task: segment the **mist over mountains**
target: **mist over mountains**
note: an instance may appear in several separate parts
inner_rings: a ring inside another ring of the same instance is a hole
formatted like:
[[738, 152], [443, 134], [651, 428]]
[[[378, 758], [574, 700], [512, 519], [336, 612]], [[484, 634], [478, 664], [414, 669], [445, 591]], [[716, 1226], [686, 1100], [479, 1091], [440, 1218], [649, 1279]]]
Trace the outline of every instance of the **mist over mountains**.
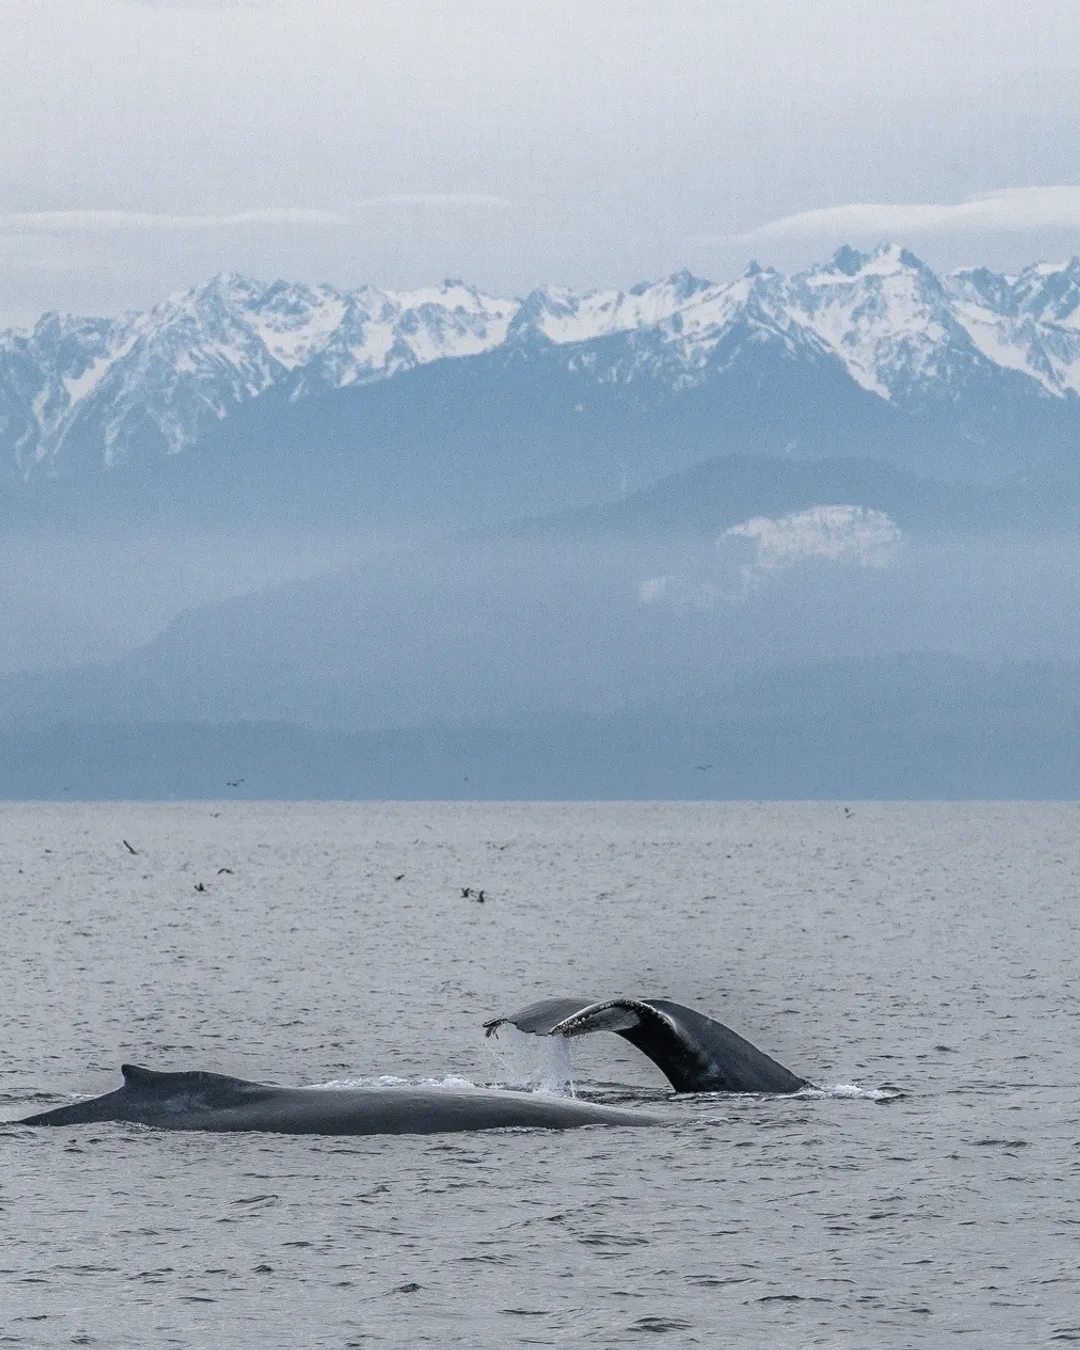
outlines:
[[620, 293], [542, 289], [521, 300], [494, 299], [461, 282], [400, 294], [221, 277], [139, 314], [110, 320], [47, 315], [29, 332], [0, 335], [1, 584], [0, 737], [7, 736], [0, 792], [87, 795], [219, 795], [228, 775], [267, 795], [1071, 795], [1080, 782], [1075, 755], [1080, 583], [1080, 260], [1003, 277], [975, 267], [940, 277], [906, 250], [886, 245], [869, 255], [842, 248], [831, 261], [789, 278], [752, 265], [738, 281], [715, 285], [684, 273]]

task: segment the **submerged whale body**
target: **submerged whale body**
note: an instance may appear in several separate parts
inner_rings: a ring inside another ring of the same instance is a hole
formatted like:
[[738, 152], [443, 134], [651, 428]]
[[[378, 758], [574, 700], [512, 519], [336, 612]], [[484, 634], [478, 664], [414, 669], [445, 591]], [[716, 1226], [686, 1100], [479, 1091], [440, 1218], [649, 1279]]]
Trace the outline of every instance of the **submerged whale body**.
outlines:
[[210, 1072], [160, 1072], [124, 1064], [122, 1088], [105, 1095], [31, 1116], [14, 1124], [60, 1126], [110, 1121], [135, 1123], [170, 1130], [226, 1132], [250, 1131], [329, 1135], [416, 1134], [513, 1128], [564, 1129], [596, 1124], [634, 1126], [660, 1124], [655, 1116], [592, 1103], [503, 1090], [393, 1087], [343, 1089], [287, 1087], [251, 1082]]
[[669, 1000], [619, 998], [598, 1002], [585, 999], [556, 998], [539, 1001], [507, 1017], [494, 1019], [485, 1024], [486, 1035], [496, 1034], [501, 1025], [510, 1024], [524, 1032], [541, 1035], [572, 1037], [599, 1031], [612, 1031], [635, 1046], [659, 1067], [677, 1092], [728, 1092], [793, 1093], [811, 1085], [717, 1021]]

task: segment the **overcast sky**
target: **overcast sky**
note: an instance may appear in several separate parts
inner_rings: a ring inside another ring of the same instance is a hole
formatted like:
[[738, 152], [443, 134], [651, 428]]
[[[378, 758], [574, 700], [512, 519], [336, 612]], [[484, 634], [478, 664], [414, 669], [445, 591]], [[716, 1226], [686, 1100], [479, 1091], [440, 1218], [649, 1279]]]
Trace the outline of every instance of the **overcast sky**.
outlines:
[[718, 280], [737, 274], [751, 256], [786, 269], [829, 254], [840, 244], [900, 239], [937, 266], [976, 260], [1007, 269], [1032, 258], [1080, 254], [1080, 3], [1070, 0], [660, 0], [0, 0], [0, 321], [25, 322], [47, 307], [104, 313], [148, 303], [221, 270], [397, 288], [459, 275], [497, 293], [522, 293], [546, 280], [580, 286], [625, 285], [684, 266]]

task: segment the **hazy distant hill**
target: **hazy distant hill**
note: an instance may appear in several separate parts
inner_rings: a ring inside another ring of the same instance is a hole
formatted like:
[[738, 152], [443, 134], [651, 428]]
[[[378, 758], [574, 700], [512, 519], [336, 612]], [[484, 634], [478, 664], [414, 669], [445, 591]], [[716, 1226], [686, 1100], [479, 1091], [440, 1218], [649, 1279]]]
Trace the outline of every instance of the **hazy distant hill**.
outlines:
[[993, 665], [940, 657], [910, 656], [901, 660], [830, 663], [733, 681], [715, 705], [684, 708], [676, 717], [547, 717], [509, 728], [475, 725], [355, 734], [285, 725], [130, 724], [65, 725], [0, 732], [0, 797], [68, 799], [92, 798], [553, 799], [907, 798], [1048, 799], [1080, 797], [1080, 667]]
[[741, 672], [837, 659], [873, 659], [917, 651], [956, 652], [980, 661], [1080, 661], [1080, 545], [1067, 499], [1041, 489], [935, 482], [868, 461], [787, 462], [740, 457], [706, 462], [609, 506], [464, 531], [390, 550], [350, 567], [191, 609], [150, 640], [112, 662], [0, 678], [0, 724], [56, 721], [283, 722], [356, 731], [488, 722], [510, 728], [536, 716], [629, 714], [662, 720], [715, 697]]
[[682, 274], [617, 293], [542, 289], [520, 301], [491, 298], [460, 282], [402, 295], [223, 278], [121, 320], [44, 318], [31, 333], [0, 336], [0, 609], [0, 741], [0, 779], [14, 795], [215, 795], [237, 773], [270, 795], [1056, 795], [1073, 793], [1080, 630], [1080, 261], [1001, 277], [979, 269], [938, 276], [904, 249], [848, 250], [792, 278], [757, 268], [722, 286]]

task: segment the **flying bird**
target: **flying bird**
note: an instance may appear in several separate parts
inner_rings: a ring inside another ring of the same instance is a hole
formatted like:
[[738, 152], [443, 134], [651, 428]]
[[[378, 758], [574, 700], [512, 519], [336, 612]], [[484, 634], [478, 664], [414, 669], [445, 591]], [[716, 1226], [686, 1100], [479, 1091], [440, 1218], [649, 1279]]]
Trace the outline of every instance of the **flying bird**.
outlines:
[[201, 882], [195, 884], [194, 888], [196, 892], [205, 893], [206, 889], [205, 885]]
[[124, 846], [130, 854], [137, 855], [138, 851], [124, 838], [122, 842]]
[[226, 785], [232, 788], [236, 788], [246, 780], [242, 777], [235, 780], [228, 780]]

